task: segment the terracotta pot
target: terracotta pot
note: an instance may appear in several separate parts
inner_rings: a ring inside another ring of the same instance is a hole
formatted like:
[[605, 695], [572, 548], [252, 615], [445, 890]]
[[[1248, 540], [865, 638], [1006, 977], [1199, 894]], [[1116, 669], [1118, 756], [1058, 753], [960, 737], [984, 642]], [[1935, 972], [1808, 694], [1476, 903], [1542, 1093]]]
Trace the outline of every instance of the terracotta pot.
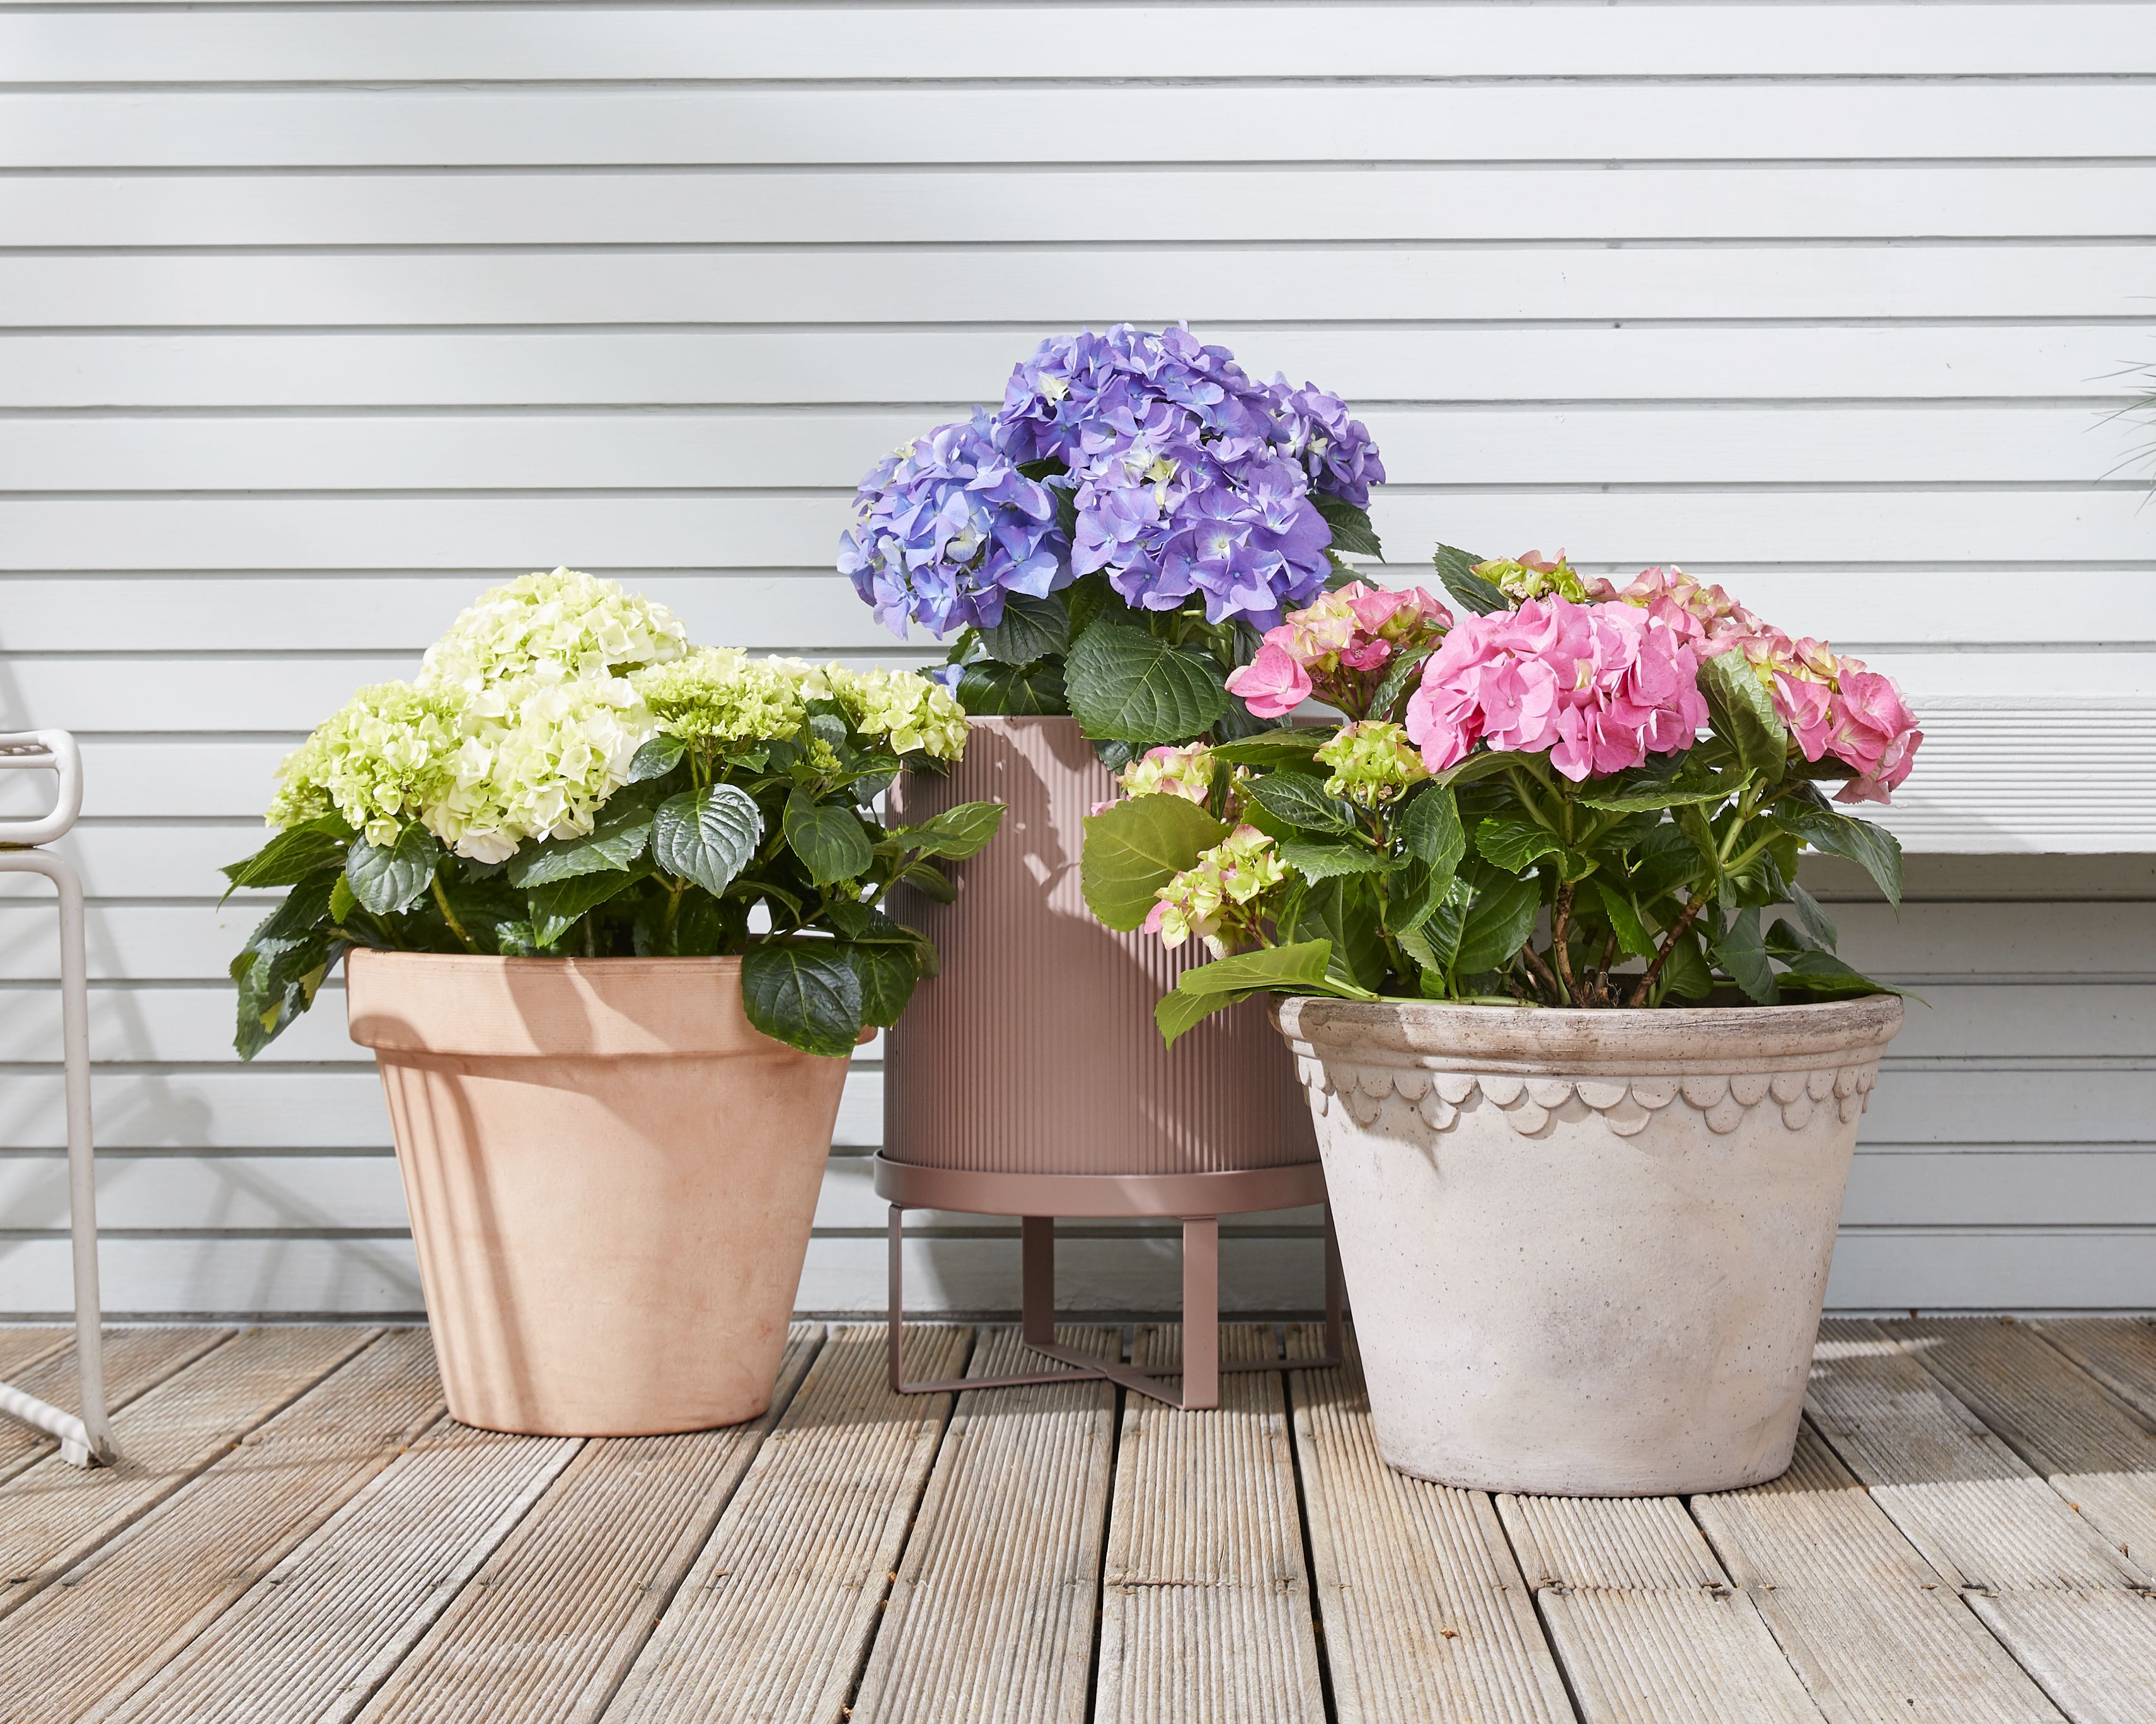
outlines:
[[[1115, 933], [1096, 921], [1082, 900], [1080, 870], [1084, 818], [1116, 788], [1071, 717], [976, 718], [964, 759], [948, 777], [903, 777], [892, 791], [894, 819], [912, 823], [959, 801], [999, 799], [1009, 808], [997, 840], [952, 870], [959, 893], [947, 906], [910, 894], [897, 914], [930, 935], [942, 954], [941, 975], [921, 984], [904, 1019], [888, 1039], [885, 1157], [897, 1163], [976, 1173], [1121, 1176], [1229, 1173], [1315, 1163], [1317, 1150], [1294, 1078], [1257, 999], [1209, 1019], [1170, 1049], [1163, 1047], [1152, 1008], [1203, 950], [1170, 953], [1151, 935]], [[1228, 1192], [1219, 1211], [1252, 1206]]]
[[517, 959], [356, 951], [348, 958], [348, 1003], [352, 1039], [377, 1051], [449, 1411], [462, 1423], [509, 1432], [579, 1435], [651, 1434], [735, 1424], [763, 1413], [773, 1391], [848, 1061], [802, 1054], [762, 1035], [745, 1018], [737, 959]]
[[1293, 998], [1276, 1008], [1316, 1119], [1382, 1455], [1399, 1470], [1460, 1486], [1513, 1492], [1602, 1496], [1686, 1494], [1744, 1486], [1778, 1476], [1790, 1463], [1857, 1123], [1902, 1008], [1884, 994], [1848, 1002], [1748, 1009], [1571, 1011]]

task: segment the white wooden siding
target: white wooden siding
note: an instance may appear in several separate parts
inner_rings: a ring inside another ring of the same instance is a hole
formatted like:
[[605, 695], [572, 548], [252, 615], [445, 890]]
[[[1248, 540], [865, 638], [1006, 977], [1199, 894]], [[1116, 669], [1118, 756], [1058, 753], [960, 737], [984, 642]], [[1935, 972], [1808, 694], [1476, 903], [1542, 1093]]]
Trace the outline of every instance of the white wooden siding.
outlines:
[[[1928, 721], [1922, 770], [1892, 820], [1912, 850], [1911, 905], [1897, 920], [1827, 868], [1852, 959], [1922, 991], [1866, 1123], [1830, 1296], [1843, 1308], [2156, 1307], [2156, 526], [2128, 473], [2123, 367], [2156, 360], [2156, 5], [894, 5], [0, 4], [0, 724], [65, 724], [85, 737], [88, 815], [70, 844], [90, 885], [108, 1291], [121, 1311], [413, 1311], [418, 1292], [376, 1080], [343, 1035], [336, 995], [249, 1070], [230, 1058], [225, 960], [264, 903], [215, 905], [215, 865], [248, 850], [274, 762], [355, 683], [399, 674], [480, 585], [562, 562], [613, 573], [677, 607], [701, 639], [905, 662], [829, 567], [851, 482], [901, 437], [983, 398], [1042, 335], [1086, 322], [1185, 319], [1249, 362], [1341, 390], [1373, 426], [1394, 477], [1374, 509], [1402, 581], [1439, 537], [1493, 551], [1563, 546], [1597, 571], [1676, 559], [1902, 676]], [[19, 880], [0, 890], [0, 1314], [58, 1310], [66, 1287], [51, 919]], [[880, 1129], [879, 1049], [855, 1062], [802, 1298], [818, 1311], [876, 1307], [882, 1247], [865, 1161]], [[915, 1288], [948, 1309], [1009, 1307], [1016, 1245], [1008, 1223], [928, 1216], [911, 1248]], [[1064, 1248], [1065, 1299], [1101, 1311], [1172, 1306], [1176, 1256], [1159, 1230], [1085, 1227]], [[1268, 1310], [1316, 1297], [1319, 1258], [1308, 1214], [1231, 1223], [1223, 1265], [1230, 1303]]]

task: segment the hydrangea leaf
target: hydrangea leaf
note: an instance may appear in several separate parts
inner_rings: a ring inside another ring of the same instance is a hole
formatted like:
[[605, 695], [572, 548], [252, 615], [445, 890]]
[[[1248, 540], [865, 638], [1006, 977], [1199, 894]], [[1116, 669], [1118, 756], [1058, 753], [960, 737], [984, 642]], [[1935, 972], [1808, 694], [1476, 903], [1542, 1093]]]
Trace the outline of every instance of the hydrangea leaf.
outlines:
[[1257, 992], [1346, 993], [1365, 999], [1376, 997], [1350, 984], [1342, 984], [1331, 975], [1332, 946], [1330, 941], [1317, 939], [1225, 957], [1183, 973], [1175, 989], [1155, 1005], [1156, 1022], [1168, 1045], [1213, 1012], [1228, 1008]]
[[1775, 977], [1763, 942], [1757, 906], [1741, 910], [1714, 941], [1714, 959], [1750, 999], [1762, 1005], [1775, 1003], [1779, 995]]
[[1072, 645], [1064, 677], [1070, 708], [1088, 736], [1147, 747], [1188, 741], [1208, 731], [1229, 709], [1222, 667], [1209, 655], [1182, 649], [1138, 628], [1102, 623], [1090, 629]]
[[722, 783], [676, 795], [660, 804], [649, 822], [652, 856], [658, 867], [677, 877], [690, 880], [715, 895], [724, 892], [749, 859], [763, 833], [763, 817], [753, 798], [738, 786]]
[[1704, 999], [1712, 992], [1712, 975], [1702, 952], [1699, 937], [1689, 930], [1674, 942], [1662, 975], [1661, 992], [1691, 999]]
[[404, 912], [428, 890], [442, 850], [433, 835], [416, 823], [404, 828], [393, 845], [379, 848], [361, 837], [352, 843], [345, 856], [344, 875], [359, 904], [377, 916], [393, 916]]
[[1330, 727], [1310, 726], [1273, 728], [1214, 746], [1213, 758], [1228, 764], [1278, 769], [1312, 768], [1314, 754], [1336, 734]]
[[1476, 894], [1463, 918], [1453, 967], [1457, 973], [1473, 974], [1503, 968], [1527, 941], [1540, 907], [1540, 890], [1532, 878], [1512, 879], [1493, 875], [1486, 881], [1477, 880]]
[[580, 838], [543, 841], [511, 857], [506, 871], [511, 884], [531, 889], [586, 874], [625, 870], [644, 851], [654, 830], [654, 815], [646, 793], [618, 794], [601, 813], [591, 833]]
[[1793, 881], [1789, 887], [1789, 900], [1804, 928], [1821, 947], [1831, 952], [1838, 944], [1838, 930], [1833, 920], [1807, 890]]
[[1636, 906], [1624, 889], [1604, 878], [1593, 882], [1595, 892], [1605, 916], [1617, 937], [1620, 950], [1628, 955], [1651, 958], [1656, 944]]
[[834, 1057], [850, 1055], [864, 1023], [861, 982], [842, 944], [833, 941], [764, 941], [751, 946], [743, 957], [742, 975], [744, 1008], [752, 1024], [764, 1034], [807, 1053]]
[[1152, 911], [1158, 890], [1178, 874], [1194, 865], [1200, 854], [1228, 837], [1229, 829], [1198, 804], [1177, 795], [1148, 795], [1127, 798], [1086, 819], [1081, 881], [1087, 906], [1107, 927], [1127, 931], [1137, 928]]
[[1324, 844], [1291, 839], [1280, 841], [1276, 848], [1284, 863], [1312, 881], [1353, 874], [1389, 873], [1400, 865], [1382, 852], [1344, 844]]
[[641, 858], [629, 870], [598, 872], [580, 875], [536, 890], [530, 894], [531, 920], [536, 944], [554, 946], [583, 915], [629, 888], [651, 872], [649, 861]]
[[1585, 807], [1608, 812], [1656, 812], [1685, 805], [1717, 803], [1740, 793], [1749, 776], [1743, 772], [1668, 775], [1644, 772], [1620, 773], [1581, 793], [1578, 799]]
[[1497, 586], [1474, 572], [1476, 565], [1485, 559], [1450, 546], [1440, 544], [1434, 554], [1433, 563], [1440, 582], [1453, 598], [1468, 611], [1476, 614], [1489, 614], [1513, 608], [1511, 600]]
[[230, 884], [228, 890], [295, 885], [316, 872], [338, 865], [343, 859], [344, 841], [323, 828], [320, 823], [311, 823], [277, 834], [252, 856], [221, 869]]
[[1248, 781], [1242, 788], [1249, 799], [1292, 829], [1346, 835], [1357, 829], [1353, 810], [1345, 803], [1326, 793], [1322, 781], [1307, 772], [1276, 772]]
[[1370, 717], [1393, 721], [1402, 721], [1404, 704], [1419, 682], [1422, 664], [1436, 649], [1438, 643], [1430, 642], [1396, 657], [1391, 661], [1372, 696], [1368, 709]]
[[1342, 498], [1312, 490], [1309, 499], [1332, 530], [1331, 550], [1342, 556], [1352, 555], [1382, 558], [1382, 546], [1368, 511]]
[[910, 999], [921, 972], [913, 952], [907, 946], [886, 943], [857, 944], [850, 942], [844, 947], [846, 958], [855, 971], [860, 984], [862, 1021], [888, 1029], [896, 1024]]
[[1782, 818], [1799, 835], [1816, 849], [1855, 861], [1866, 869], [1891, 904], [1898, 907], [1902, 888], [1902, 849], [1896, 837], [1879, 826], [1839, 813], [1820, 802], [1798, 802], [1784, 807]]
[[960, 804], [941, 812], [925, 823], [905, 831], [902, 840], [908, 848], [925, 854], [960, 860], [975, 854], [995, 837], [1008, 808], [1001, 802], [981, 801]]
[[1486, 860], [1511, 874], [1520, 875], [1538, 859], [1562, 850], [1564, 845], [1558, 835], [1524, 816], [1507, 813], [1485, 817], [1476, 826], [1475, 839], [1477, 852]]
[[1698, 687], [1707, 705], [1713, 731], [1734, 751], [1739, 765], [1747, 772], [1756, 772], [1772, 778], [1779, 777], [1788, 757], [1789, 739], [1768, 694], [1743, 652], [1732, 650], [1705, 661], [1699, 670]]
[[857, 813], [845, 803], [819, 802], [798, 786], [788, 797], [783, 816], [786, 841], [817, 885], [828, 885], [862, 876], [874, 862], [873, 846]]
[[652, 736], [639, 747], [631, 760], [628, 782], [636, 783], [663, 777], [680, 762], [686, 751], [686, 745], [680, 737], [661, 731]]
[[978, 631], [991, 658], [1009, 666], [1024, 666], [1066, 651], [1070, 643], [1070, 618], [1060, 599], [1014, 593], [1005, 596], [1001, 619], [996, 626]]
[[1069, 711], [1063, 670], [1053, 663], [1019, 667], [985, 659], [964, 666], [955, 694], [960, 703], [969, 714], [995, 716], [1061, 716]]

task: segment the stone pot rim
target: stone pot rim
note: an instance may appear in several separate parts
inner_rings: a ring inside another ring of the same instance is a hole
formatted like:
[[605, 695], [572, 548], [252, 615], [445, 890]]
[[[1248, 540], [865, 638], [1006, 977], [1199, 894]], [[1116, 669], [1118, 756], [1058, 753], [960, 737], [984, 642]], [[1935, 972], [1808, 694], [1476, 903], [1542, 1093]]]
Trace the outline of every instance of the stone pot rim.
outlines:
[[1775, 1006], [1583, 1008], [1512, 1007], [1403, 999], [1360, 1002], [1313, 994], [1277, 998], [1270, 1005], [1271, 1021], [1297, 1053], [1318, 1059], [1336, 1052], [1372, 1064], [1481, 1071], [1702, 1074], [1730, 1070], [1808, 1070], [1826, 1057], [1840, 1063], [1876, 1055], [1900, 1029], [1904, 1010], [1899, 996], [1881, 993], [1842, 1000]]

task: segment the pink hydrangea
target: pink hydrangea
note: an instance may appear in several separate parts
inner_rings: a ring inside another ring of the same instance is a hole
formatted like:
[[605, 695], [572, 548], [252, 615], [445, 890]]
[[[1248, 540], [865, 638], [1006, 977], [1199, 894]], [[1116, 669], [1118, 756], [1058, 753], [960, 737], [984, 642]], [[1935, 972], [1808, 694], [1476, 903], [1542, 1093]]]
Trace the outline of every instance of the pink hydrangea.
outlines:
[[1841, 658], [1828, 711], [1827, 752], [1857, 769], [1857, 774], [1837, 793], [1836, 800], [1845, 803], [1868, 801], [1885, 803], [1908, 776], [1923, 735], [1892, 679], [1866, 669], [1860, 660]]
[[1434, 773], [1457, 764], [1478, 741], [1500, 752], [1548, 752], [1556, 769], [1574, 781], [1642, 764], [1649, 755], [1689, 747], [1708, 715], [1697, 685], [1699, 658], [1691, 633], [1650, 611], [1622, 601], [1584, 605], [1553, 595], [1525, 602], [1516, 610], [1466, 619], [1453, 629], [1424, 664], [1420, 684], [1409, 703], [1405, 728]]
[[1315, 695], [1358, 718], [1364, 717], [1387, 665], [1398, 653], [1414, 650], [1452, 625], [1451, 613], [1420, 587], [1393, 591], [1352, 582], [1289, 616], [1265, 635], [1253, 663], [1230, 673], [1226, 685], [1259, 718], [1279, 719]]

